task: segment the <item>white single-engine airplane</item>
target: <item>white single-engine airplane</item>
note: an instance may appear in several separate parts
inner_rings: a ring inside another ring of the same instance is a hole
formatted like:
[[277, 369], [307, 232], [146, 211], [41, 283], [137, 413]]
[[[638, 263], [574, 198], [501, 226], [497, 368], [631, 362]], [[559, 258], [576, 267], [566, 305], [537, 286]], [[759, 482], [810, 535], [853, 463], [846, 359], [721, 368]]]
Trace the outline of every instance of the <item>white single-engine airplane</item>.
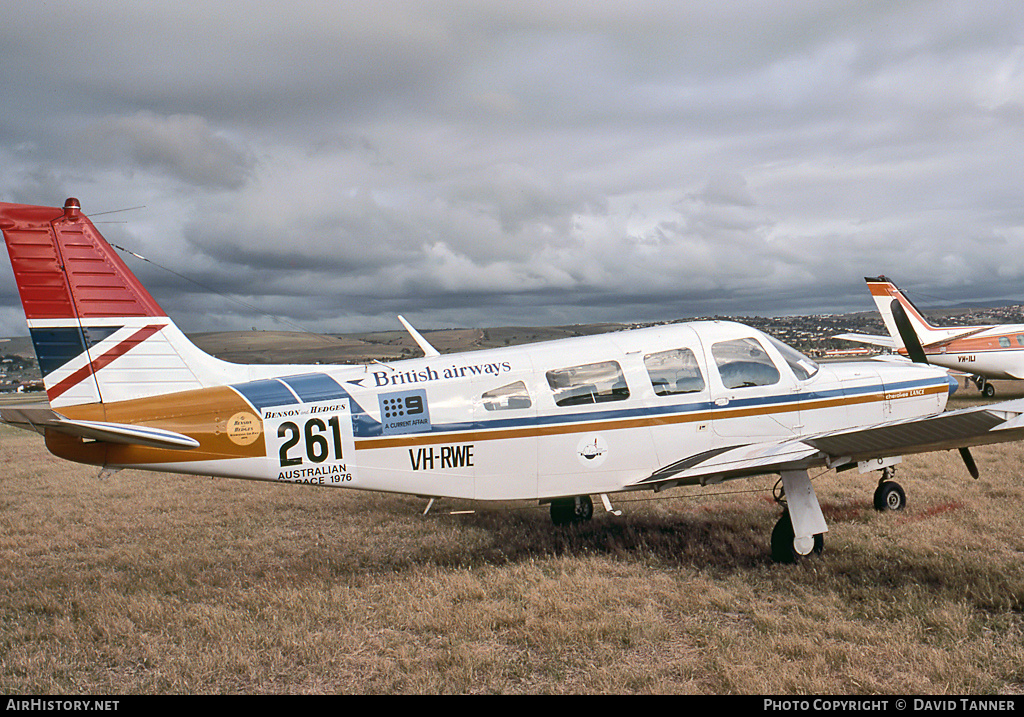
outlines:
[[78, 200], [68, 199], [62, 208], [0, 203], [0, 221], [49, 399], [49, 407], [2, 408], [3, 421], [42, 433], [49, 451], [60, 457], [109, 469], [131, 467], [158, 471], [313, 484], [478, 501], [533, 500], [549, 504], [552, 518], [561, 525], [591, 518], [594, 494], [614, 513], [607, 494], [719, 482], [753, 475], [780, 474], [786, 508], [772, 534], [772, 557], [787, 562], [821, 549], [827, 527], [807, 471], [812, 468], [884, 470], [875, 498], [878, 507], [901, 508], [906, 495], [887, 475], [903, 454], [959, 448], [974, 476], [978, 475], [966, 447], [1024, 438], [1024, 400], [944, 413], [951, 385], [945, 370], [918, 364], [843, 363], [820, 366], [793, 349], [752, 328], [725, 321], [697, 322], [442, 356], [412, 329], [426, 356], [385, 365], [236, 365], [205, 355], [184, 336], [82, 213]]
[[885, 276], [864, 278], [890, 336], [880, 336], [852, 333], [836, 335], [837, 338], [894, 349], [903, 356], [908, 356], [907, 346], [897, 326], [896, 312], [901, 308], [928, 362], [967, 375], [985, 397], [994, 397], [995, 388], [988, 379], [1024, 379], [1024, 324], [1006, 324], [963, 326], [933, 326], [899, 288]]

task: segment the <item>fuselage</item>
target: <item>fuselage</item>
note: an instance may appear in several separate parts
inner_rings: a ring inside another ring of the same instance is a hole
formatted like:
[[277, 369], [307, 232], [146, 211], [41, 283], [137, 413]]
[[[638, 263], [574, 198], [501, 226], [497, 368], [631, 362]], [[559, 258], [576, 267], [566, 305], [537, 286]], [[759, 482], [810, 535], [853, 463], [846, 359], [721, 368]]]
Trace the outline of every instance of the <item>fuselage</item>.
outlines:
[[955, 331], [963, 337], [923, 347], [928, 361], [933, 364], [965, 373], [981, 375], [994, 379], [1024, 379], [1024, 325], [996, 325], [985, 327], [959, 327]]
[[370, 490], [482, 500], [536, 499], [637, 489], [659, 467], [708, 450], [762, 441], [780, 440], [941, 412], [949, 394], [948, 375], [934, 367], [873, 362], [817, 364], [755, 329], [737, 323], [712, 321], [677, 324], [512, 347], [368, 365], [237, 366], [226, 363], [224, 373], [237, 377], [219, 385], [120, 401], [63, 406], [59, 411], [70, 418], [159, 427], [197, 439], [201, 447], [188, 451], [88, 441], [47, 431], [47, 447], [61, 457], [97, 465], [317, 484]]

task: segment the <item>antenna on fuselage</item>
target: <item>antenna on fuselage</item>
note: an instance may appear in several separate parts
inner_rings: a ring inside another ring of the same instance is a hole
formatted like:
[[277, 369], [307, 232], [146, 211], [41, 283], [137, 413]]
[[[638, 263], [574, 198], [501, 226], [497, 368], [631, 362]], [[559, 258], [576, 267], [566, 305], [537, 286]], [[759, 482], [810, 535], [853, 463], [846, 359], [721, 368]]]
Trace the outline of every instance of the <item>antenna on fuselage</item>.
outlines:
[[436, 349], [408, 322], [401, 314], [397, 317], [414, 340], [424, 353], [425, 357], [433, 357], [440, 356], [440, 352]]

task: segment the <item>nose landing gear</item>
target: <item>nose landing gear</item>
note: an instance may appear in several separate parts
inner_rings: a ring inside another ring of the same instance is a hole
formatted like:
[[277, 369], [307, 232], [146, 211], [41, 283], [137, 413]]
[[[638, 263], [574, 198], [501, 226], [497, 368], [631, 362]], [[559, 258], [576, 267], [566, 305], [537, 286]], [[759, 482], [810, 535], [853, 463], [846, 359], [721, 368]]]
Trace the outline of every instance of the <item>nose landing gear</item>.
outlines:
[[898, 482], [891, 480], [896, 470], [890, 466], [883, 470], [877, 487], [874, 493], [874, 508], [879, 511], [900, 511], [906, 507], [907, 501], [905, 492]]

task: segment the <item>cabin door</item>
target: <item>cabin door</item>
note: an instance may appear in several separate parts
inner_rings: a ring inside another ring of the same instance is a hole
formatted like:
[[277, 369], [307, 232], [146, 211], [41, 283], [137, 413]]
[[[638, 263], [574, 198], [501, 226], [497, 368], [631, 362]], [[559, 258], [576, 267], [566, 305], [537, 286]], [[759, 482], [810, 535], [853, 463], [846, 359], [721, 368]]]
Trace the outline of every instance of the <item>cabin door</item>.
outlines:
[[738, 439], [762, 440], [793, 437], [802, 433], [800, 389], [788, 368], [780, 366], [758, 338], [752, 336], [720, 340], [707, 347], [707, 358], [709, 367], [714, 434], [719, 438], [718, 445]]

